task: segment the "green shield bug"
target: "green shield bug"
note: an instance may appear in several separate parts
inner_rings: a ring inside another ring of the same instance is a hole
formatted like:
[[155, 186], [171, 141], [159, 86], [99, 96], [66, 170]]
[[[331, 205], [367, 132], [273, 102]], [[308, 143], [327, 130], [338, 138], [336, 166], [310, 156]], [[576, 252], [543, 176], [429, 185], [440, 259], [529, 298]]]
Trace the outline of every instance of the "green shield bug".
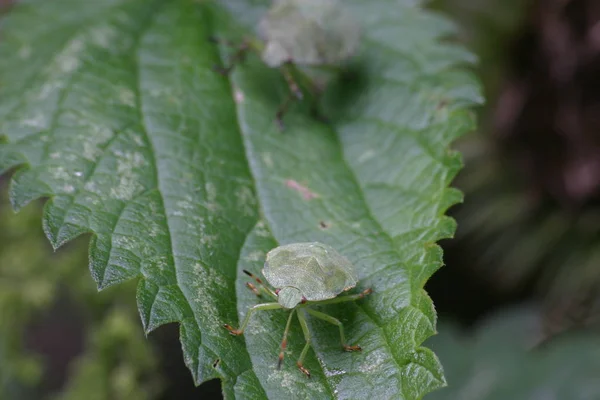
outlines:
[[[246, 39], [239, 45], [220, 39], [215, 40], [237, 48], [230, 61], [230, 65], [224, 68], [218, 67], [217, 70], [223, 74], [228, 74], [236, 63], [243, 61], [248, 51], [253, 50], [260, 54], [262, 60], [267, 66], [280, 69], [290, 89], [290, 95], [280, 106], [275, 118], [281, 130], [283, 127], [282, 119], [292, 101], [303, 99], [303, 93], [294, 76], [302, 75], [295, 65], [314, 67], [325, 66], [335, 66], [345, 61], [357, 52], [360, 41], [360, 31], [359, 26], [339, 0], [274, 0], [271, 7], [260, 21], [257, 28], [259, 38]], [[321, 89], [309, 79], [303, 76], [305, 84], [316, 96]]]
[[310, 378], [310, 372], [304, 367], [303, 362], [310, 346], [311, 339], [306, 318], [307, 314], [338, 326], [342, 347], [346, 351], [360, 351], [361, 347], [348, 345], [346, 341], [342, 322], [329, 315], [311, 308], [312, 305], [324, 305], [359, 300], [372, 293], [372, 289], [367, 289], [358, 294], [338, 296], [343, 292], [350, 290], [357, 285], [357, 278], [351, 263], [330, 246], [316, 242], [289, 244], [272, 249], [267, 255], [262, 272], [267, 281], [275, 290], [268, 287], [260, 278], [245, 270], [244, 272], [255, 280], [258, 287], [249, 282], [245, 285], [258, 296], [265, 294], [277, 301], [255, 305], [249, 309], [239, 329], [235, 329], [226, 323], [224, 327], [233, 335], [242, 335], [253, 313], [262, 310], [286, 309], [291, 310], [284, 331], [278, 363], [278, 369], [281, 368], [287, 343], [287, 337], [294, 314], [298, 317], [306, 342], [297, 362], [298, 368]]
[[335, 65], [347, 59], [356, 52], [359, 42], [359, 30], [356, 23], [338, 0], [280, 0], [275, 2], [260, 22], [258, 27], [259, 35], [264, 41], [265, 45], [261, 55], [262, 60], [270, 67], [278, 67], [290, 61], [300, 65]]

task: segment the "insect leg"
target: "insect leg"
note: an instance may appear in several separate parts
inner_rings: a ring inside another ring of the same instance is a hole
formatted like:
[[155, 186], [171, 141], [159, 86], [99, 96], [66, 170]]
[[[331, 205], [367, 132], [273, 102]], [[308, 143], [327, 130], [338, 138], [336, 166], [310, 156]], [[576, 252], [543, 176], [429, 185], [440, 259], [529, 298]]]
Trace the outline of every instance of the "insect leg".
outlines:
[[279, 356], [277, 368], [280, 369], [283, 362], [284, 356], [284, 352], [286, 348], [287, 344], [287, 338], [289, 331], [293, 315], [294, 315], [295, 310], [292, 310], [288, 318], [284, 332], [283, 338], [281, 344], [281, 350]]
[[318, 105], [318, 101], [322, 95], [324, 91], [324, 86], [321, 84], [319, 84], [304, 73], [294, 64], [288, 63], [289, 69], [292, 75], [299, 78], [299, 86], [303, 87], [307, 89], [312, 98], [311, 101], [311, 113], [314, 118], [324, 123], [328, 123], [329, 119], [321, 113]]
[[245, 317], [242, 324], [239, 329], [235, 329], [231, 326], [227, 324], [222, 325], [233, 335], [242, 335], [247, 326], [249, 322], [251, 316], [254, 312], [264, 310], [273, 310], [283, 308], [279, 303], [264, 303], [260, 304], [254, 306], [250, 308]]
[[302, 100], [304, 96], [298, 84], [294, 78], [292, 71], [292, 63], [285, 63], [280, 69], [288, 86], [290, 92], [286, 98], [286, 99], [280, 106], [276, 114], [276, 121], [280, 130], [282, 131], [284, 130], [283, 117], [287, 112], [291, 103], [295, 100]]
[[237, 45], [225, 39], [216, 38], [212, 37], [211, 41], [218, 43], [222, 43], [227, 45], [231, 47], [237, 47], [237, 51], [232, 55], [229, 61], [229, 66], [223, 67], [218, 66], [214, 66], [213, 69], [217, 72], [223, 75], [228, 75], [232, 71], [236, 64], [242, 63], [245, 59], [248, 51], [252, 49], [251, 43], [247, 40], [242, 41], [241, 44]]
[[373, 292], [371, 288], [369, 288], [358, 294], [343, 296], [339, 296], [332, 299], [320, 301], [318, 303], [319, 305], [334, 304], [344, 302], [352, 301], [356, 301], [362, 299]]
[[233, 41], [229, 40], [225, 38], [214, 36], [209, 36], [209, 41], [216, 44], [222, 44], [231, 47], [237, 47], [239, 44]]
[[327, 314], [314, 310], [307, 308], [306, 311], [310, 314], [318, 318], [335, 325], [339, 327], [340, 336], [343, 348], [347, 351], [362, 351], [361, 347], [357, 345], [353, 346], [348, 345], [345, 338], [343, 326], [342, 322], [335, 318]]
[[283, 117], [287, 112], [292, 101], [294, 101], [294, 96], [291, 92], [286, 98], [282, 104], [280, 106], [276, 114], [276, 122], [280, 131], [284, 131], [285, 130], [285, 126], [283, 122]]
[[299, 310], [297, 314], [305, 339], [305, 345], [303, 349], [297, 362], [298, 367], [306, 376], [310, 378], [310, 372], [304, 367], [303, 362], [306, 355], [310, 347], [311, 341], [310, 333], [308, 327], [303, 311]]
[[267, 293], [267, 294], [275, 299], [277, 299], [277, 295], [269, 288], [268, 288], [260, 278], [250, 272], [246, 270], [243, 270], [244, 273], [254, 279], [256, 283], [260, 284], [260, 289], [256, 288], [254, 285], [250, 284], [250, 283], [246, 285], [251, 290], [258, 296], [259, 296], [259, 298], [263, 291]]

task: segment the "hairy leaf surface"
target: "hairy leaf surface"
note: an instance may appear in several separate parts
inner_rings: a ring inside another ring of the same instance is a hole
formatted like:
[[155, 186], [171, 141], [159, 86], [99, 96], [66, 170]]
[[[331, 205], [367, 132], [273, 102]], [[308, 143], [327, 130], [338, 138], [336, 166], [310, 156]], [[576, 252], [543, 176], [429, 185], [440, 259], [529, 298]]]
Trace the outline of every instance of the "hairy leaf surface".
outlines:
[[[213, 378], [222, 378], [226, 398], [306, 398], [418, 398], [445, 383], [439, 361], [421, 343], [435, 332], [435, 311], [422, 286], [441, 264], [441, 252], [434, 242], [454, 234], [454, 222], [442, 215], [461, 195], [447, 186], [461, 166], [459, 157], [447, 149], [453, 139], [473, 127], [471, 114], [464, 108], [480, 101], [477, 84], [456, 65], [472, 61], [472, 55], [440, 39], [453, 31], [447, 20], [423, 11], [413, 1], [357, 0], [343, 2], [363, 25], [362, 52], [330, 84], [321, 103], [330, 122], [321, 122], [310, 114], [310, 99], [291, 108], [283, 135], [274, 122], [274, 113], [288, 90], [278, 70], [267, 68], [253, 55], [227, 78], [215, 73], [212, 66], [225, 63], [231, 51], [207, 40], [212, 34], [240, 40], [264, 12], [265, 2], [248, 1], [138, 0], [30, 0], [21, 2], [3, 22], [0, 55], [0, 131], [5, 143], [0, 146], [0, 172], [14, 169], [10, 196], [16, 209], [39, 197], [48, 197], [43, 227], [55, 248], [81, 234], [91, 232], [90, 269], [100, 289], [134, 278], [139, 280], [137, 298], [143, 325], [148, 332], [168, 322], [179, 322], [185, 361], [198, 383]], [[354, 305], [327, 308], [347, 325], [349, 339], [363, 346], [362, 354], [342, 353], [335, 328], [310, 320], [315, 342], [306, 362], [316, 378], [309, 381], [293, 366], [304, 339], [294, 326], [285, 368], [277, 372], [275, 361], [283, 327], [281, 312], [257, 317], [245, 337], [231, 337], [221, 324], [234, 324], [257, 299], [245, 290], [243, 268], [259, 272], [266, 252], [276, 245], [309, 240], [330, 244], [356, 264], [360, 288], [373, 287], [374, 295]]]

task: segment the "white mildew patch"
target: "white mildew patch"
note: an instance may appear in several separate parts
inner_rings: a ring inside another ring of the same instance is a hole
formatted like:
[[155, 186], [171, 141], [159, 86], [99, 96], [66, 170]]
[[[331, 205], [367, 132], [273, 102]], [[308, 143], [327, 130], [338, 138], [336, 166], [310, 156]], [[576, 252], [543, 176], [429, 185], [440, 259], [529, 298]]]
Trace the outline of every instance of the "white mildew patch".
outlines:
[[144, 247], [140, 250], [143, 255], [149, 254], [144, 257], [144, 262], [147, 263], [150, 268], [155, 268], [161, 271], [160, 273], [170, 268], [171, 266], [170, 260], [167, 256], [163, 255], [159, 255], [149, 256], [154, 249], [150, 246], [144, 245]]
[[313, 380], [308, 380], [304, 374], [296, 368], [290, 369], [289, 368], [285, 369], [277, 370], [276, 365], [273, 365], [273, 371], [267, 376], [267, 382], [274, 384], [278, 382], [280, 386], [288, 390], [292, 396], [299, 396], [294, 398], [306, 398], [307, 394], [306, 387], [308, 387], [310, 391], [315, 392], [324, 393], [325, 389], [323, 385]]
[[358, 368], [360, 372], [367, 374], [376, 372], [380, 371], [380, 366], [385, 362], [387, 358], [387, 354], [381, 349], [377, 349], [369, 353], [365, 359]]
[[243, 214], [247, 216], [251, 216], [255, 214], [256, 204], [257, 204], [256, 199], [253, 192], [251, 188], [247, 186], [241, 186], [236, 189], [235, 193], [236, 201], [236, 207], [241, 210]]
[[192, 300], [194, 304], [198, 307], [205, 319], [213, 323], [203, 324], [202, 330], [211, 335], [218, 336], [222, 328], [220, 324], [215, 322], [221, 320], [218, 305], [215, 297], [200, 293], [203, 287], [198, 287], [194, 285], [195, 289], [199, 292]]
[[363, 153], [359, 156], [357, 161], [360, 163], [363, 163], [371, 159], [376, 156], [377, 153], [373, 150], [371, 149], [369, 149]]
[[117, 91], [119, 100], [121, 104], [134, 108], [136, 107], [136, 95], [131, 89], [123, 87], [120, 87], [116, 89]]
[[119, 31], [108, 25], [100, 26], [94, 28], [89, 31], [89, 35], [92, 43], [102, 48], [106, 49], [110, 48], [113, 43], [118, 37]]
[[122, 235], [118, 235], [114, 234], [112, 242], [114, 247], [115, 247], [127, 250], [132, 251], [138, 248], [139, 247], [136, 238], [131, 237], [131, 236]]
[[197, 282], [201, 286], [205, 287], [212, 286], [217, 286], [221, 289], [226, 289], [229, 287], [227, 279], [220, 273], [216, 269], [210, 268], [198, 262], [192, 266]]
[[39, 91], [35, 97], [36, 100], [44, 100], [65, 87], [65, 81], [58, 79], [50, 82], [46, 82], [41, 86]]
[[64, 50], [56, 59], [56, 66], [58, 67], [59, 71], [65, 74], [70, 74], [72, 73], [81, 66], [81, 57], [82, 53], [85, 48], [85, 43], [80, 39], [74, 39]]
[[146, 147], [146, 143], [140, 134], [131, 133], [130, 135], [135, 144], [139, 147]]
[[323, 367], [324, 375], [327, 377], [332, 377], [346, 374], [347, 372], [348, 371], [336, 369], [330, 369], [324, 366]]
[[[270, 329], [269, 320], [265, 318], [264, 319], [265, 315], [258, 315], [262, 312], [258, 311], [252, 316], [248, 325], [245, 332], [250, 335], [261, 335], [270, 333], [271, 327]], [[240, 323], [245, 316], [245, 315], [240, 316]], [[268, 311], [264, 311], [263, 314], [270, 312]]]
[[219, 234], [209, 234], [207, 231], [207, 226], [204, 218], [194, 213], [196, 212], [183, 209], [185, 210], [176, 210], [170, 213], [173, 215], [182, 218], [186, 224], [188, 233], [198, 238], [199, 243], [208, 247], [212, 247], [219, 238]]
[[149, 245], [147, 241], [140, 241], [138, 237], [124, 234], [115, 234], [112, 239], [113, 247], [125, 250], [138, 257], [142, 264], [143, 265], [147, 265], [151, 268], [155, 268], [161, 271], [163, 271], [169, 267], [169, 259], [164, 255], [157, 255], [153, 246]]
[[180, 209], [185, 210], [192, 210], [194, 209], [194, 205], [193, 205], [191, 196], [187, 195], [183, 200], [180, 200], [176, 202], [176, 206]]
[[89, 181], [85, 183], [84, 188], [86, 192], [92, 193], [100, 197], [101, 197], [106, 193], [103, 189], [99, 187], [97, 183], [93, 181]]
[[147, 165], [147, 163], [142, 154], [137, 152], [123, 152], [117, 151], [113, 154], [117, 157], [117, 168], [116, 175], [118, 178], [118, 186], [111, 188], [110, 193], [110, 197], [120, 200], [130, 200], [138, 193], [143, 190], [143, 186], [139, 182], [140, 177], [137, 171], [138, 170]]
[[211, 247], [218, 241], [219, 237], [217, 234], [211, 235], [205, 234], [200, 237], [200, 243], [208, 247]]
[[267, 152], [263, 152], [261, 155], [261, 157], [264, 163], [268, 168], [272, 168], [274, 166], [274, 162], [271, 153]]
[[214, 293], [223, 291], [228, 289], [227, 281], [220, 273], [213, 269], [205, 266], [200, 263], [197, 263], [192, 266], [194, 273], [194, 278], [190, 283], [196, 294], [192, 300], [199, 308], [204, 318], [212, 322], [203, 326], [203, 330], [207, 330], [212, 335], [219, 335], [223, 329], [220, 323], [216, 322], [222, 320], [219, 308], [219, 299]]
[[271, 235], [264, 220], [261, 220], [256, 224], [255, 229], [255, 234], [260, 237], [271, 237]]
[[216, 201], [217, 193], [215, 185], [211, 182], [206, 182], [205, 185], [206, 199], [208, 202], [212, 202]]
[[102, 199], [100, 197], [96, 196], [91, 196], [87, 195], [89, 196], [84, 196], [82, 197], [84, 202], [89, 205], [90, 204], [94, 206], [98, 206], [102, 203]]
[[244, 257], [244, 260], [251, 262], [256, 262], [263, 261], [266, 257], [266, 253], [262, 251], [257, 250], [250, 253]]
[[154, 87], [149, 89], [148, 92], [149, 95], [154, 98], [166, 98], [175, 97], [173, 89], [171, 88], [161, 86], [159, 87]]
[[148, 236], [153, 237], [166, 236], [166, 232], [160, 224], [153, 220], [150, 220], [146, 222], [149, 224]]
[[213, 213], [220, 209], [220, 207], [216, 200], [217, 200], [217, 191], [215, 185], [211, 182], [206, 182], [204, 186], [205, 186], [205, 193], [206, 199], [204, 203], [205, 208], [212, 213]]
[[62, 188], [63, 193], [70, 194], [76, 193], [75, 192], [75, 188], [73, 185], [67, 184], [65, 185], [63, 185]]
[[50, 120], [49, 116], [43, 113], [39, 112], [29, 117], [26, 117], [21, 120], [21, 126], [31, 128], [42, 130], [49, 128]]
[[62, 166], [49, 166], [48, 170], [53, 180], [66, 183], [70, 181], [71, 179], [71, 174], [67, 169]]
[[82, 120], [83, 123], [81, 127], [87, 131], [85, 135], [78, 135], [78, 139], [82, 145], [82, 156], [88, 160], [95, 162], [103, 152], [103, 150], [100, 145], [105, 143], [111, 139], [114, 133], [109, 127], [103, 125], [95, 124], [90, 121], [86, 121]]

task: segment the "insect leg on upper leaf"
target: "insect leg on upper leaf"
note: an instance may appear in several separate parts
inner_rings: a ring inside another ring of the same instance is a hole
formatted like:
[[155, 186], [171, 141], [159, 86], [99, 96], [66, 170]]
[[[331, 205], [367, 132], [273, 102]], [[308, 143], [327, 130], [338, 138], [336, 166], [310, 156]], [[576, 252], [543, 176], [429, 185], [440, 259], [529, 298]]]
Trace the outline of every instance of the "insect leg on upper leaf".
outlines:
[[241, 43], [236, 43], [227, 39], [218, 37], [211, 36], [209, 39], [212, 42], [218, 44], [222, 44], [232, 48], [236, 49], [235, 53], [230, 57], [228, 66], [223, 67], [216, 65], [212, 68], [217, 72], [223, 75], [227, 75], [230, 74], [234, 67], [238, 64], [244, 62], [249, 51], [256, 51], [251, 40], [247, 39], [242, 40]]
[[323, 92], [323, 88], [310, 78], [305, 72], [301, 70], [290, 60], [284, 64], [279, 68], [286, 82], [289, 89], [289, 94], [279, 108], [276, 114], [276, 121], [279, 128], [282, 132], [284, 129], [283, 118], [293, 101], [300, 101], [304, 99], [305, 95], [303, 89], [309, 93], [311, 98], [310, 100], [311, 114], [314, 118], [322, 122], [328, 122], [327, 118], [322, 115], [318, 108], [318, 100]]
[[280, 106], [276, 114], [276, 121], [279, 128], [282, 132], [284, 130], [283, 117], [287, 112], [291, 103], [295, 100], [301, 101], [304, 97], [304, 95], [293, 75], [292, 68], [293, 62], [289, 61], [280, 67], [280, 70], [286, 82], [289, 89], [288, 95], [284, 101]]

